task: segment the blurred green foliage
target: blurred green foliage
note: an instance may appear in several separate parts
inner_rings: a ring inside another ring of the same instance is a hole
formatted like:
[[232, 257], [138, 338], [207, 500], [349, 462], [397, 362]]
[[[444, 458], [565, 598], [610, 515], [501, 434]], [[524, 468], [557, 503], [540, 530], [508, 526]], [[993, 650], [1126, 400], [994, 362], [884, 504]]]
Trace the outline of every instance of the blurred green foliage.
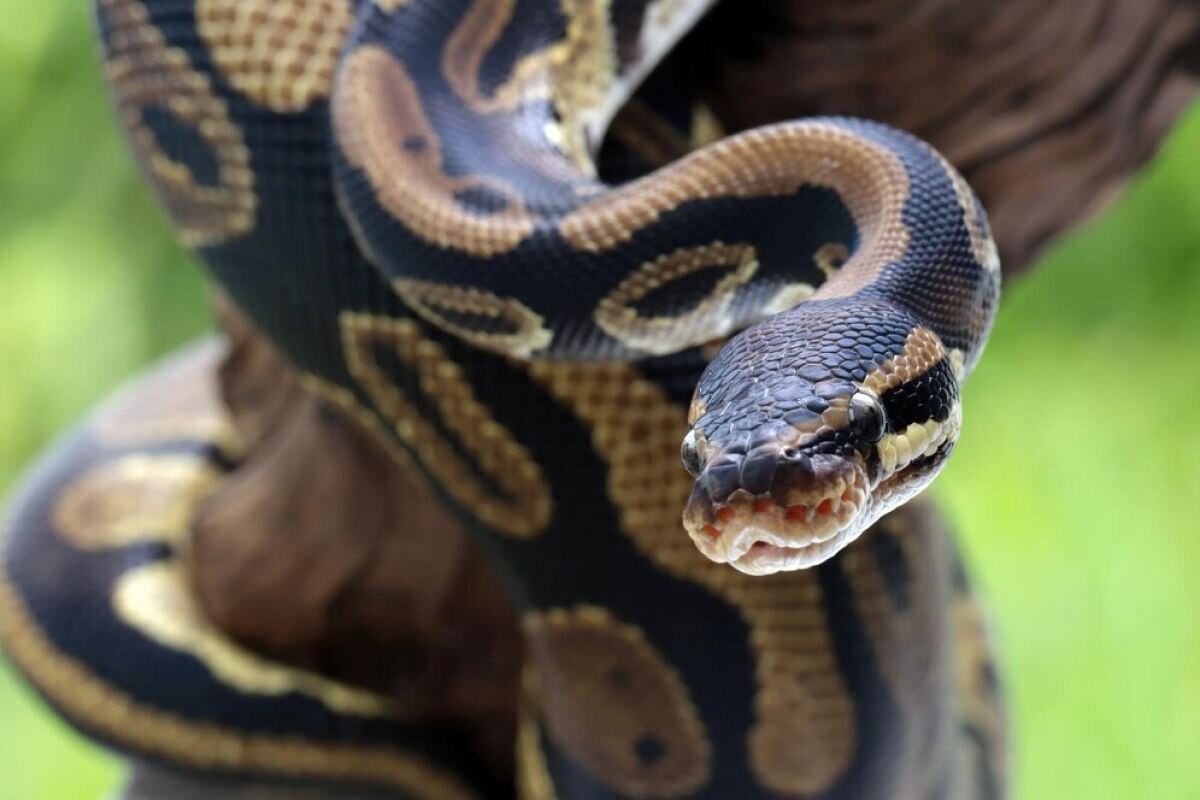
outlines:
[[[1200, 112], [1181, 123], [1159, 159], [1102, 219], [1059, 244], [1031, 276], [1010, 284], [989, 350], [966, 390], [966, 428], [958, 452], [935, 489], [959, 529], [997, 621], [1016, 731], [1017, 798], [1200, 798], [1200, 622], [1200, 515], [1194, 509], [1200, 489], [1200, 184]], [[0, 253], [0, 492], [45, 442], [150, 359], [210, 327], [199, 271], [174, 243], [163, 218], [135, 176], [104, 97], [84, 0], [5, 0], [0, 36]], [[51, 716], [6, 667], [0, 667], [0, 797], [24, 800], [102, 797], [117, 782], [117, 767]]]

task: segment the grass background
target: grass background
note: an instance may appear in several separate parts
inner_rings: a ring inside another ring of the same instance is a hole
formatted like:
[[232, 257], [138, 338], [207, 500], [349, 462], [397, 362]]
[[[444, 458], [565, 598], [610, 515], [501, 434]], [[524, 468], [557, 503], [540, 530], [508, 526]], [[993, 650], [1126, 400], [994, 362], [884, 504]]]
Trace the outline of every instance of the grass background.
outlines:
[[[1007, 286], [1002, 311], [983, 364], [966, 389], [966, 429], [957, 454], [935, 488], [959, 529], [996, 618], [1015, 720], [1017, 798], [1200, 798], [1200, 513], [1200, 349], [1200, 112], [1182, 122], [1158, 159], [1105, 216], [1059, 243], [1031, 276]], [[209, 328], [199, 271], [180, 250], [135, 175], [111, 119], [99, 78], [84, 0], [4, 0], [0, 40], [0, 432], [0, 494], [46, 441], [148, 360]], [[99, 798], [114, 787], [119, 775], [112, 759], [88, 746], [50, 715], [0, 660], [0, 797], [21, 800]]]

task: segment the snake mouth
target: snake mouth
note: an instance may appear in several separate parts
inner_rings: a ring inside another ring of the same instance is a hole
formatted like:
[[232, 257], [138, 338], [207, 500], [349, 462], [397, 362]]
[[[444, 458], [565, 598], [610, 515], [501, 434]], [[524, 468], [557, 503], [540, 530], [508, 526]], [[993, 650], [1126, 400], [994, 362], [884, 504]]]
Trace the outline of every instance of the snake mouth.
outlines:
[[867, 474], [860, 464], [855, 464], [843, 474], [820, 488], [794, 488], [755, 495], [739, 487], [722, 502], [716, 504], [698, 484], [684, 514], [685, 527], [701, 553], [716, 563], [727, 563], [744, 574], [761, 575], [810, 567], [825, 561], [857, 536], [870, 520], [871, 496]]

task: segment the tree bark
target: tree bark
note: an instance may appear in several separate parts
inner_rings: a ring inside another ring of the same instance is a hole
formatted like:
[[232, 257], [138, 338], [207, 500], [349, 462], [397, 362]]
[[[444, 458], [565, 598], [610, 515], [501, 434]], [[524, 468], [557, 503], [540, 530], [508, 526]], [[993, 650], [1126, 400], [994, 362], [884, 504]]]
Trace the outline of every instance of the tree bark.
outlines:
[[1026, 269], [1053, 236], [1089, 218], [1111, 200], [1133, 172], [1151, 156], [1174, 121], [1195, 95], [1200, 67], [1200, 5], [1192, 0], [873, 0], [740, 0], [719, 5], [673, 56], [731, 132], [792, 117], [827, 114], [860, 116], [893, 124], [929, 141], [963, 172], [987, 207], [1006, 273]]

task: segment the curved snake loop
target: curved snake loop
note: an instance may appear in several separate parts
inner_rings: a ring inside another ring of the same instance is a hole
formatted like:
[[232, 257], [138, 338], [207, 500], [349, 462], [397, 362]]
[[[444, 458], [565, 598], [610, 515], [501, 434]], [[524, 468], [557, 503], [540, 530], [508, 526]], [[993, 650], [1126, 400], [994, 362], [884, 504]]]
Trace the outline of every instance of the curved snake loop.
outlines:
[[[929, 146], [884, 125], [838, 117], [790, 121], [725, 137], [699, 98], [639, 85], [712, 3], [708, 0], [95, 0], [115, 104], [139, 162], [186, 243], [197, 248], [225, 293], [296, 366], [308, 391], [356, 421], [406, 467], [420, 468], [509, 579], [529, 648], [516, 738], [517, 789], [526, 800], [788, 798], [993, 800], [1004, 795], [1004, 720], [984, 628], [951, 540], [925, 503], [906, 504], [949, 458], [962, 424], [961, 384], [979, 359], [998, 301], [999, 263], [983, 209], [961, 176]], [[507, 792], [441, 728], [416, 724], [373, 693], [248, 652], [207, 620], [186, 580], [187, 525], [198, 504], [214, 500], [244, 453], [217, 406], [211, 353], [201, 368], [170, 370], [102, 411], [46, 460], [16, 503], [0, 572], [0, 633], [18, 665], [71, 722], [149, 767], [148, 783], [223, 780], [273, 783], [265, 798], [312, 786], [316, 796], [472, 798]], [[600, 141], [621, 106], [629, 112], [613, 130], [620, 161], [600, 163]]]

